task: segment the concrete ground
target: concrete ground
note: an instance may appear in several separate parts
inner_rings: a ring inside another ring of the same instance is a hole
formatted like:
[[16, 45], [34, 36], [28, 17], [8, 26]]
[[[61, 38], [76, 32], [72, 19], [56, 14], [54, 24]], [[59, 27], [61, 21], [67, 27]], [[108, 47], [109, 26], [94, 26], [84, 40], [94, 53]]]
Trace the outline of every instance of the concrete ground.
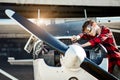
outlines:
[[[0, 69], [1, 69], [13, 76], [19, 80], [34, 80], [33, 74], [34, 76], [33, 71], [33, 66], [32, 65], [30, 66], [25, 66], [27, 65], [22, 66], [18, 65], [19, 66], [11, 65], [10, 64], [6, 62], [1, 62], [0, 60]], [[0, 80], [12, 80], [8, 78], [2, 74], [1, 73], [0, 71]]]

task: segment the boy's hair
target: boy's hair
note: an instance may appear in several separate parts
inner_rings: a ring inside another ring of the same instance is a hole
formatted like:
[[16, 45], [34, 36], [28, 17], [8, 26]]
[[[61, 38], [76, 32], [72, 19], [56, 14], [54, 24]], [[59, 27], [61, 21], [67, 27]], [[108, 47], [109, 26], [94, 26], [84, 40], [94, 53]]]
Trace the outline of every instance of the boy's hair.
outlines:
[[90, 28], [90, 25], [91, 27], [94, 22], [93, 20], [88, 20], [86, 21], [85, 22], [82, 27], [82, 32], [84, 32], [87, 27]]

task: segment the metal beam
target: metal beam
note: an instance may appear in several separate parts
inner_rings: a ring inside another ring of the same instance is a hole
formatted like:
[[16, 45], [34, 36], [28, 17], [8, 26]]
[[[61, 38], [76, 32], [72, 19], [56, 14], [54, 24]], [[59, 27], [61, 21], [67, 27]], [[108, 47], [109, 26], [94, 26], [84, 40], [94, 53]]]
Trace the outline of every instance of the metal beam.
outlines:
[[72, 5], [79, 6], [85, 6], [83, 5], [90, 6], [120, 6], [120, 1], [118, 0], [1, 0], [0, 2], [7, 3], [12, 3], [25, 5], [23, 4], [31, 4], [46, 5], [67, 5], [74, 6]]
[[[16, 4], [10, 3], [12, 4], [8, 3], [10, 4], [3, 3], [0, 3], [0, 18], [9, 18], [5, 15], [4, 10], [9, 8], [10, 9], [14, 10], [18, 13], [19, 13], [25, 17], [28, 18], [38, 18], [38, 9], [40, 9], [41, 13], [41, 17], [48, 18], [79, 18], [83, 17], [81, 18], [85, 17], [84, 10], [85, 9], [86, 9], [87, 15], [87, 17], [105, 17], [120, 16], [120, 7], [106, 6], [73, 6], [57, 5], [37, 5], [33, 4], [35, 5], [31, 4]], [[112, 13], [111, 11], [112, 9]]]

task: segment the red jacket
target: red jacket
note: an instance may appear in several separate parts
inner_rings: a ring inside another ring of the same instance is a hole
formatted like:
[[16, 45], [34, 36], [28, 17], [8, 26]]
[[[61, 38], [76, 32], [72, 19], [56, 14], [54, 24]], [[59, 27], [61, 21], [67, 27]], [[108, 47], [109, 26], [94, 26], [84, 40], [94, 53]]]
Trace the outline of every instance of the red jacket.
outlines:
[[93, 47], [97, 44], [100, 43], [106, 48], [108, 52], [108, 56], [107, 56], [109, 60], [109, 72], [112, 73], [113, 71], [113, 69], [116, 64], [120, 67], [120, 52], [116, 45], [115, 40], [112, 33], [108, 27], [102, 26], [101, 27], [101, 34], [98, 36], [94, 37], [83, 33], [83, 36], [82, 34], [81, 38], [88, 39], [89, 39], [89, 43], [90, 42], [92, 47]]

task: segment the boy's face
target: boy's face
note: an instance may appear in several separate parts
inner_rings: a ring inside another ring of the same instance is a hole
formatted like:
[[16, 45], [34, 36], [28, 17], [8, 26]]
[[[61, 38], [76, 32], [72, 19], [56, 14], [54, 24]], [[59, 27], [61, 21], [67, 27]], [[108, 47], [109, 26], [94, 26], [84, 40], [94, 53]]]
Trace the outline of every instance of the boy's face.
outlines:
[[90, 34], [91, 30], [86, 28], [85, 27], [84, 33], [89, 34]]
[[90, 26], [90, 30], [89, 28], [85, 28], [84, 33], [85, 33], [91, 36], [96, 36], [98, 28], [97, 30], [96, 27], [97, 26]]

